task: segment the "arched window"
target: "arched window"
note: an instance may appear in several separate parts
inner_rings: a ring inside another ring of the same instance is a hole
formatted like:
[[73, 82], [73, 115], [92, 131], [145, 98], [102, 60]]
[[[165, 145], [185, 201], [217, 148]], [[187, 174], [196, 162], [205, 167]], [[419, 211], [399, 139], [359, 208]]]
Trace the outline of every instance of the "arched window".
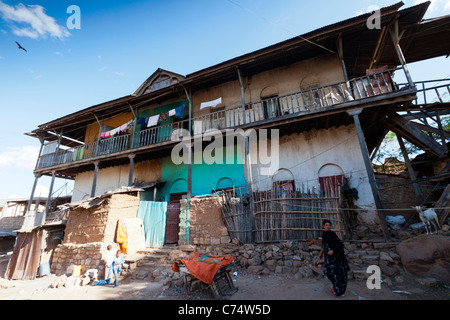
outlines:
[[234, 188], [234, 184], [233, 180], [227, 177], [223, 177], [217, 182], [215, 191], [220, 191], [233, 189]]
[[278, 96], [279, 96], [277, 88], [268, 86], [261, 91], [260, 97], [262, 101], [262, 108], [264, 119], [268, 119], [276, 117], [279, 115], [278, 106], [279, 105], [278, 100]]
[[187, 192], [187, 181], [184, 179], [180, 178], [180, 179], [175, 180], [172, 184], [170, 188], [170, 194], [174, 194], [183, 193]]
[[272, 177], [273, 185], [274, 189], [277, 190], [277, 193], [280, 194], [287, 192], [291, 192], [295, 191], [295, 179], [293, 174], [290, 170], [283, 168], [281, 168], [275, 172]]
[[318, 173], [319, 177], [319, 181], [321, 188], [322, 192], [326, 194], [330, 194], [342, 185], [344, 180], [344, 172], [341, 167], [333, 163], [329, 163], [321, 167]]

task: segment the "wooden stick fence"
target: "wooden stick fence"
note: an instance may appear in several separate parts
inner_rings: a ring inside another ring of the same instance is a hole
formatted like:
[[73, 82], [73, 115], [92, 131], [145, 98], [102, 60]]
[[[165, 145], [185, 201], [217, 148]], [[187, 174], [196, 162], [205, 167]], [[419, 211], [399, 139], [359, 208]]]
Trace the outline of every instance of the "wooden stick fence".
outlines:
[[[238, 239], [244, 243], [275, 242], [289, 240], [303, 240], [320, 237], [322, 233], [322, 223], [326, 218], [332, 222], [333, 229], [339, 237], [343, 238], [345, 231], [344, 219], [340, 210], [341, 200], [339, 190], [331, 190], [325, 195], [320, 192], [314, 192], [310, 190], [304, 190], [288, 191], [276, 187], [267, 191], [252, 192], [252, 198], [245, 202], [245, 197], [237, 197], [229, 191], [224, 192], [222, 198], [222, 212], [225, 223], [230, 233], [230, 237]], [[249, 200], [253, 200], [254, 213], [250, 212]]]

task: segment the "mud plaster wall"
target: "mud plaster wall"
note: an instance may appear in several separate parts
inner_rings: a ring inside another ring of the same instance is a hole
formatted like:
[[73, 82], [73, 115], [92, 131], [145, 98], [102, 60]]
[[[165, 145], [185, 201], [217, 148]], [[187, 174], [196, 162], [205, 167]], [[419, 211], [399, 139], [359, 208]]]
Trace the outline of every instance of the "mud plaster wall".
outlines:
[[190, 221], [189, 228], [189, 236], [190, 244], [199, 245], [217, 245], [226, 244], [230, 242], [228, 231], [223, 221], [218, 201], [217, 202], [218, 197], [210, 197], [206, 198], [193, 198], [190, 202], [190, 210], [189, 217]]
[[53, 254], [51, 265], [51, 272], [57, 275], [65, 274], [70, 267], [74, 265], [81, 265], [81, 272], [94, 268], [99, 270], [101, 275], [104, 273], [104, 260], [108, 244], [113, 246], [113, 250], [117, 250], [120, 247], [115, 242], [116, 231], [118, 222], [120, 218], [136, 218], [140, 201], [139, 194], [137, 192], [128, 194], [115, 194], [106, 199], [102, 204], [96, 207], [88, 209], [79, 209], [71, 210], [65, 231], [65, 235], [63, 244], [57, 246]]
[[[415, 220], [419, 220], [417, 212], [413, 207], [421, 205], [418, 199], [413, 186], [409, 177], [405, 176], [384, 174], [376, 174], [376, 180], [380, 182], [379, 193], [384, 209], [404, 209], [397, 211], [393, 210], [388, 212], [387, 215], [395, 216], [400, 214], [406, 217], [416, 216]], [[428, 201], [437, 201], [439, 197], [432, 194], [433, 187], [423, 186], [419, 186], [420, 189], [425, 198], [428, 198]]]

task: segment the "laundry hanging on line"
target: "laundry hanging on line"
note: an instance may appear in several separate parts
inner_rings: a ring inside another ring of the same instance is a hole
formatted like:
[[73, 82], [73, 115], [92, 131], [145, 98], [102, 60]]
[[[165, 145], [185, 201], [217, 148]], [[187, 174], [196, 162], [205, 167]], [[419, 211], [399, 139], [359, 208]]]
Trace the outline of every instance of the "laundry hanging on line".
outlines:
[[155, 125], [157, 125], [159, 121], [160, 115], [158, 114], [159, 115], [152, 116], [148, 118], [147, 127], [157, 126]]
[[209, 107], [215, 107], [220, 104], [222, 103], [222, 97], [219, 98], [212, 101], [204, 102], [201, 103], [200, 110]]
[[174, 116], [180, 119], [183, 119], [184, 115], [184, 110], [185, 106], [184, 104], [176, 108], [169, 110], [168, 114], [170, 118], [170, 116]]
[[128, 133], [128, 130], [131, 129], [132, 126], [134, 122], [135, 121], [131, 120], [126, 123], [114, 129], [104, 132], [103, 131], [100, 135], [101, 139], [112, 137], [117, 136], [115, 135], [120, 135]]
[[173, 116], [177, 118], [182, 119], [184, 118], [184, 112], [185, 106], [184, 104], [180, 106], [170, 110], [153, 116], [147, 117], [138, 117], [137, 120], [137, 124], [140, 125], [140, 130], [144, 130], [145, 128], [149, 128], [157, 125], [159, 122], [166, 121], [168, 118]]
[[183, 119], [184, 117], [184, 112], [185, 106], [184, 104], [176, 108], [175, 109], [175, 116], [180, 119]]

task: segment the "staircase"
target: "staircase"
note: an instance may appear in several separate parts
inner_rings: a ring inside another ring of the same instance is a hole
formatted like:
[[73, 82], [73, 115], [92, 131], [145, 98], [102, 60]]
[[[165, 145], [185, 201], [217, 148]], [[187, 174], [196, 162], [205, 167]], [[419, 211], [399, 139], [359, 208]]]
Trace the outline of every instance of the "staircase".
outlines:
[[166, 280], [170, 280], [176, 276], [171, 269], [174, 262], [179, 259], [190, 255], [195, 250], [195, 246], [184, 245], [180, 246], [174, 245], [166, 245], [161, 248], [147, 248], [139, 250], [136, 254], [128, 255], [125, 257], [125, 261], [121, 275], [123, 277], [130, 277], [135, 280], [144, 280], [144, 279], [160, 281]]

